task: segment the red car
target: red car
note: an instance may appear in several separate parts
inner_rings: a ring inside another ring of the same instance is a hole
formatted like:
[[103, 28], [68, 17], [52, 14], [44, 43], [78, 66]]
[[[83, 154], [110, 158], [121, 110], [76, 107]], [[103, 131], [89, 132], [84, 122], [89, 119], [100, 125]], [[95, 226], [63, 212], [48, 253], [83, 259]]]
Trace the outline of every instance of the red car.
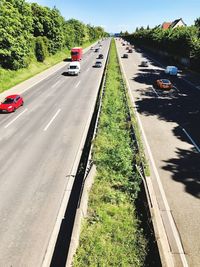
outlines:
[[161, 79], [156, 81], [156, 86], [160, 89], [168, 89], [169, 90], [173, 88], [173, 84], [167, 79]]
[[18, 108], [24, 104], [23, 98], [19, 95], [10, 95], [9, 97], [8, 95], [2, 103], [0, 103], [0, 111], [5, 112], [13, 112]]

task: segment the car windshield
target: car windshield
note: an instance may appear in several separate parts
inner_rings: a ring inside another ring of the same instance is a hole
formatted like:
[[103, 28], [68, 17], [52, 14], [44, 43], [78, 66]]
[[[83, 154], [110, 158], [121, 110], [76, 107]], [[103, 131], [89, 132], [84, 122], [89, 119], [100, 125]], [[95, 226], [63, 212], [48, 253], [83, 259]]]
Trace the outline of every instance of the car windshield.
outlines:
[[70, 66], [70, 69], [77, 69], [78, 67], [74, 65]]
[[170, 83], [170, 81], [166, 79], [163, 79], [162, 82], [166, 84], [166, 83]]
[[14, 102], [14, 99], [12, 98], [8, 98], [4, 100], [3, 103], [4, 104], [10, 104]]

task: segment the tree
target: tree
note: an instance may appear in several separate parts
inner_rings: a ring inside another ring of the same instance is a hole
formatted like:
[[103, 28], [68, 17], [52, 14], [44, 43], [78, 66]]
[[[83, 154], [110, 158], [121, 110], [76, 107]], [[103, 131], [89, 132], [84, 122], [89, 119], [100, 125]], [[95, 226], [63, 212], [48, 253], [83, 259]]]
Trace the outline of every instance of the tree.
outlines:
[[[11, 0], [7, 1], [5, 0], [1, 0], [0, 11], [1, 16], [0, 19], [0, 60], [1, 64], [4, 68], [17, 69], [27, 66], [29, 62], [29, 58], [31, 51], [31, 40], [32, 38], [30, 33], [32, 28], [31, 11], [29, 5], [22, 0], [17, 1]], [[17, 3], [20, 3], [20, 6], [17, 6]]]
[[46, 37], [38, 36], [37, 38], [36, 36], [35, 45], [35, 54], [38, 61], [43, 62], [48, 54], [48, 39]]

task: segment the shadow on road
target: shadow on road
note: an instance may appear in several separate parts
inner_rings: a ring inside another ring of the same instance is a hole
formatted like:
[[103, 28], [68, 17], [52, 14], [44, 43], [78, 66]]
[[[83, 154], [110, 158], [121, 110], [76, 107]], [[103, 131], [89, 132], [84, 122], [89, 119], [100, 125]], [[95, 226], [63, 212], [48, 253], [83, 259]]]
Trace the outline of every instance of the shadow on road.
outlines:
[[[168, 122], [174, 122], [178, 124], [178, 126], [174, 128], [173, 133], [180, 140], [191, 144], [191, 141], [185, 133], [184, 129], [200, 148], [200, 92], [189, 85], [179, 78], [173, 78], [173, 82], [178, 89], [177, 94], [171, 94], [166, 91], [159, 90], [157, 95], [153, 92], [152, 86], [156, 79], [163, 78], [163, 74], [155, 71], [149, 67], [148, 69], [140, 69], [138, 73], [131, 79], [148, 87], [142, 89], [134, 88], [141, 94], [135, 102], [138, 112], [146, 116], [152, 116], [156, 115], [159, 119]], [[177, 157], [165, 161], [166, 165], [163, 169], [170, 171], [174, 180], [183, 183], [186, 191], [196, 197], [200, 198], [200, 154], [194, 146], [194, 149], [189, 150], [179, 149], [176, 150]], [[168, 141], [166, 140], [166, 146]]]

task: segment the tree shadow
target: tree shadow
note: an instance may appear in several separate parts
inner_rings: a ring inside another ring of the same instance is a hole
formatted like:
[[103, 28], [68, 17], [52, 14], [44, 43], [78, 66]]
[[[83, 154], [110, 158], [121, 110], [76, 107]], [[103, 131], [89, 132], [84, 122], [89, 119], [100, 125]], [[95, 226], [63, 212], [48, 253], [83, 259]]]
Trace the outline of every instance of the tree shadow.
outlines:
[[[175, 122], [178, 126], [174, 128], [173, 133], [177, 138], [184, 142], [192, 144], [191, 140], [185, 132], [194, 140], [196, 144], [200, 147], [200, 92], [196, 90], [179, 78], [174, 78], [174, 82], [177, 86], [179, 90], [174, 95], [170, 92], [154, 89], [158, 94], [157, 96], [152, 89], [152, 85], [155, 80], [160, 78], [160, 75], [155, 73], [150, 69], [141, 71], [131, 79], [139, 83], [147, 85], [147, 87], [142, 89], [138, 83], [138, 88], [134, 89], [139, 93], [139, 95], [135, 102], [138, 113], [148, 116], [156, 115], [159, 120], [163, 120], [167, 122]], [[178, 148], [176, 152], [177, 157], [165, 161], [166, 165], [163, 169], [170, 171], [174, 180], [183, 183], [186, 191], [196, 197], [200, 198], [200, 155], [195, 147], [191, 150], [186, 150]]]
[[169, 171], [174, 174], [173, 175], [173, 179], [176, 181], [185, 185], [185, 189], [187, 193], [189, 193], [195, 197], [200, 198], [200, 169], [197, 167], [200, 166], [200, 158], [199, 154], [195, 149], [189, 150], [181, 149], [177, 148], [176, 150], [177, 158], [175, 158], [164, 161], [167, 165], [162, 168], [165, 170]]

